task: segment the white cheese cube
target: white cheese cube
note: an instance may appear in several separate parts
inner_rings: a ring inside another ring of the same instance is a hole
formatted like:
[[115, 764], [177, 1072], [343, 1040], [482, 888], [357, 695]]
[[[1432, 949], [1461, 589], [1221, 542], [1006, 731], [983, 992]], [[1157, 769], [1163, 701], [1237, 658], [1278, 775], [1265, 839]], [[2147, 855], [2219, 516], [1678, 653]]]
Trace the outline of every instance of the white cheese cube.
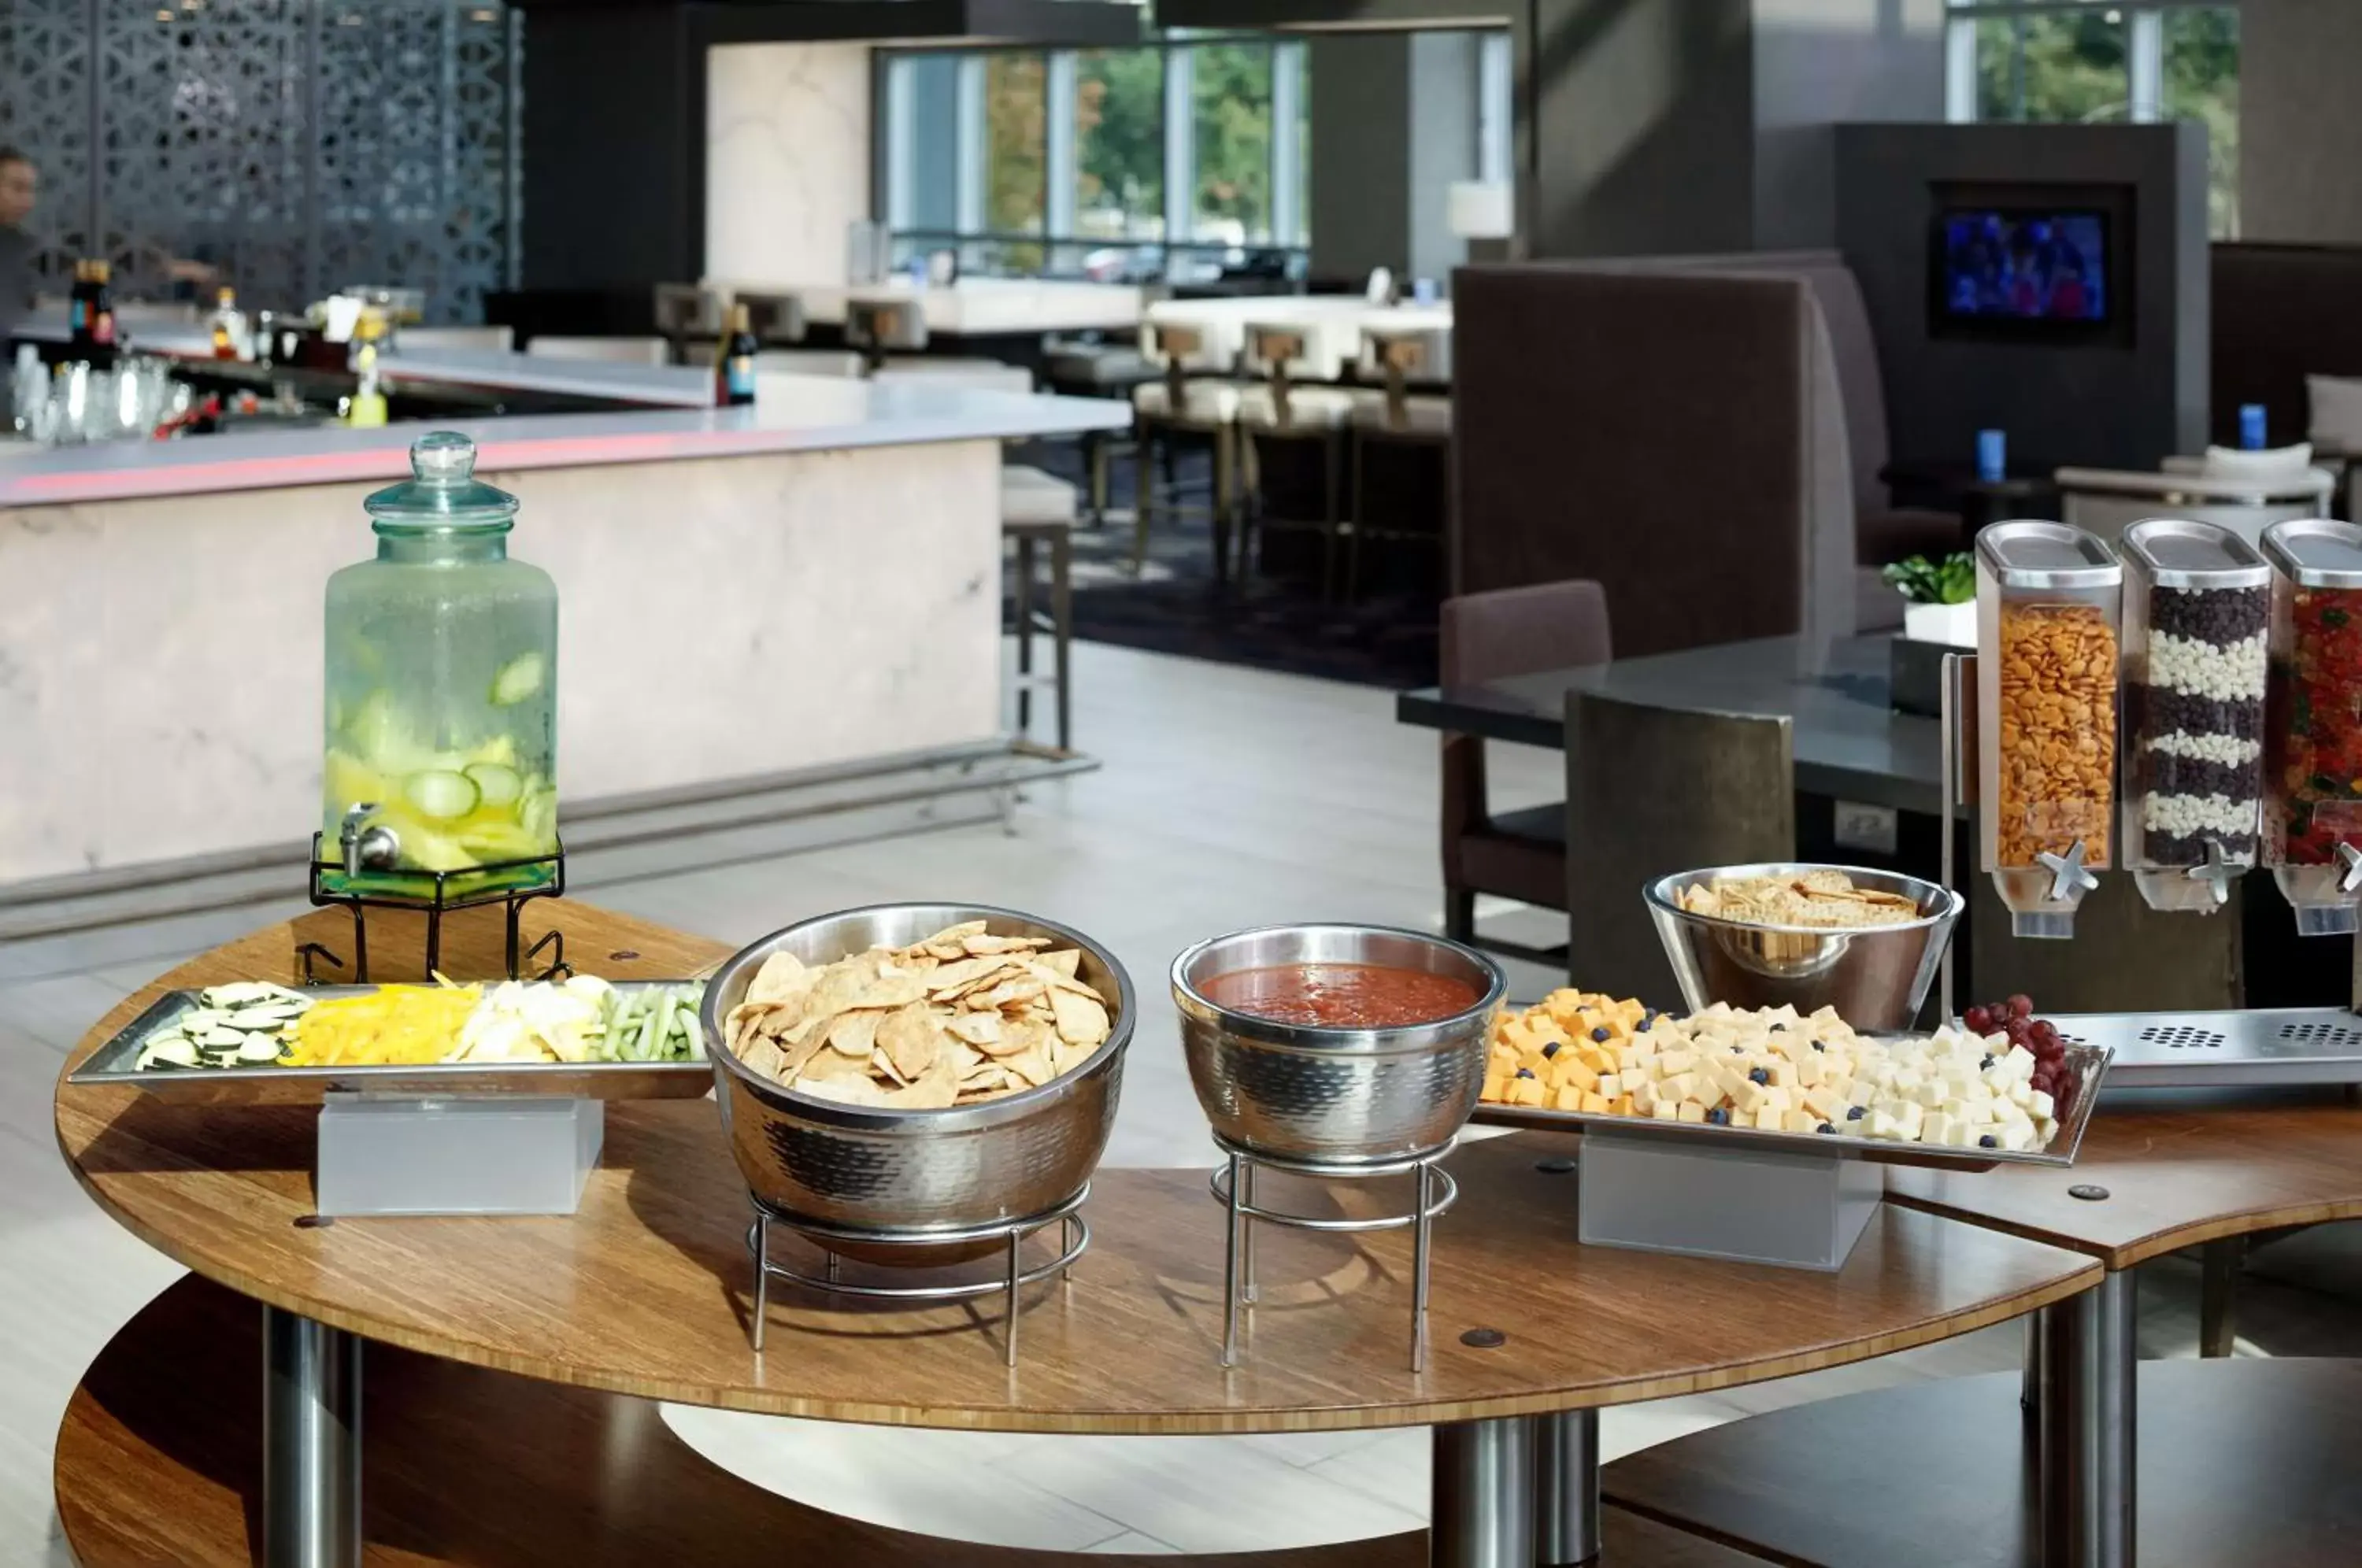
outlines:
[[1807, 1048], [1803, 1054], [1795, 1057], [1792, 1066], [1794, 1084], [1799, 1088], [1809, 1088], [1822, 1082], [1826, 1075], [1821, 1054]]
[[1914, 1141], [1919, 1137], [1924, 1124], [1924, 1107], [1915, 1101], [1905, 1101], [1896, 1119], [1899, 1129], [1898, 1136], [1906, 1141]]
[[1945, 1079], [1928, 1078], [1921, 1083], [1910, 1097], [1924, 1108], [1932, 1109], [1942, 1106], [1948, 1099], [1953, 1098], [1948, 1091], [1950, 1087]]
[[1807, 1110], [1801, 1109], [1792, 1109], [1784, 1113], [1782, 1124], [1784, 1131], [1794, 1133], [1816, 1133], [1824, 1120]]
[[1613, 1099], [1626, 1092], [1622, 1078], [1618, 1074], [1608, 1073], [1600, 1075], [1596, 1092], [1605, 1098]]
[[1684, 1073], [1661, 1079], [1656, 1089], [1660, 1099], [1678, 1103], [1692, 1099], [1698, 1086], [1696, 1075]]
[[2025, 1105], [2031, 1118], [2039, 1122], [2048, 1122], [2055, 1119], [2055, 1106], [2053, 1098], [2047, 1091], [2033, 1090]]
[[1944, 1144], [1948, 1143], [1955, 1129], [1959, 1125], [1951, 1116], [1941, 1110], [1929, 1112], [1924, 1119], [1921, 1132], [1922, 1141], [1931, 1144]]
[[1951, 1124], [1944, 1143], [1948, 1147], [1964, 1148], [1973, 1146], [1979, 1134], [1976, 1129], [1964, 1122], [1956, 1121]]
[[2035, 1091], [2028, 1081], [2013, 1078], [2004, 1097], [2009, 1102], [2022, 1108], [2030, 1108]]
[[1661, 1079], [1676, 1076], [1690, 1070], [1694, 1064], [1694, 1053], [1685, 1048], [1660, 1050], [1650, 1066], [1651, 1072]]
[[2036, 1132], [2029, 1122], [2018, 1122], [2003, 1126], [1998, 1132], [2001, 1147], [2005, 1151], [2017, 1152], [2025, 1150], [2033, 1145]]
[[1867, 1135], [1873, 1139], [1893, 1140], [1900, 1137], [1900, 1125], [1897, 1120], [1882, 1109], [1872, 1110], [1867, 1120], [1868, 1125]]
[[1843, 1120], [1844, 1101], [1826, 1086], [1816, 1086], [1804, 1090], [1800, 1098], [1803, 1109], [1810, 1112], [1821, 1121], [1834, 1122]]
[[1648, 1113], [1653, 1120], [1673, 1121], [1678, 1119], [1678, 1112], [1683, 1102], [1675, 1098], [1660, 1098], [1655, 1099]]
[[2037, 1060], [2032, 1053], [2023, 1046], [2012, 1045], [2002, 1060], [2002, 1065], [2007, 1067], [2014, 1076], [2020, 1078], [2030, 1079], [2037, 1065]]
[[1705, 1120], [1705, 1107], [1694, 1100], [1684, 1099], [1677, 1106], [1674, 1121], [1688, 1123], [1703, 1123]]
[[1867, 1108], [1872, 1105], [1880, 1097], [1879, 1086], [1874, 1079], [1865, 1077], [1858, 1077], [1853, 1080], [1847, 1092], [1846, 1099], [1849, 1105]]

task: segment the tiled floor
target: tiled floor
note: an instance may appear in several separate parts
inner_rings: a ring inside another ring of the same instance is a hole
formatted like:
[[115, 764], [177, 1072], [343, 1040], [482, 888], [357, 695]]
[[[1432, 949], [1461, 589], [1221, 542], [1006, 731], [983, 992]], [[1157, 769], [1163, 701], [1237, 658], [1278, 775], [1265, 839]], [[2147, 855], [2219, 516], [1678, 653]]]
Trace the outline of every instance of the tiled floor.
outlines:
[[[1105, 759], [1104, 770], [1039, 790], [1021, 808], [1014, 837], [988, 824], [782, 856], [759, 829], [685, 848], [674, 875], [635, 860], [624, 882], [582, 878], [586, 896], [650, 918], [736, 940], [833, 907], [899, 898], [977, 898], [1049, 912], [1105, 940], [1131, 969], [1144, 1006], [1109, 1162], [1131, 1165], [1210, 1165], [1210, 1147], [1183, 1070], [1163, 976], [1174, 952], [1206, 934], [1259, 922], [1328, 917], [1437, 926], [1434, 737], [1393, 724], [1387, 693], [1082, 645], [1078, 649], [1077, 741]], [[914, 1529], [1073, 1551], [1181, 1552], [1360, 1538], [1416, 1528], [1428, 1493], [1424, 1431], [1250, 1438], [1081, 1440], [853, 1428], [681, 1410], [670, 1418], [690, 1441], [755, 1480], [839, 1510]], [[55, 1540], [48, 1465], [54, 1424], [73, 1382], [107, 1337], [177, 1271], [95, 1211], [57, 1158], [48, 1108], [60, 1055], [105, 1008], [175, 960], [294, 909], [291, 903], [0, 946], [0, 1331], [13, 1353], [0, 1358], [0, 1568], [67, 1561]], [[2015, 1366], [2017, 1332], [2009, 1327], [1858, 1367], [1606, 1413], [1603, 1434], [1612, 1455], [1756, 1410], [1892, 1381]], [[2266, 1254], [2243, 1302], [2243, 1331], [2280, 1353], [2352, 1353], [2362, 1334], [2344, 1300], [2324, 1308], [2322, 1286], [2362, 1292], [2362, 1271], [2339, 1236], [2315, 1232]], [[2147, 1283], [2143, 1332], [2151, 1353], [2191, 1353], [2196, 1271], [2177, 1264]], [[1495, 788], [1507, 804], [1558, 796], [1556, 756], [1498, 752]], [[1554, 977], [1513, 965], [1517, 994], [1537, 995]], [[1551, 934], [1540, 917], [1517, 914], [1510, 928], [1530, 942]], [[899, 1484], [916, 1466], [933, 1477], [925, 1488]]]

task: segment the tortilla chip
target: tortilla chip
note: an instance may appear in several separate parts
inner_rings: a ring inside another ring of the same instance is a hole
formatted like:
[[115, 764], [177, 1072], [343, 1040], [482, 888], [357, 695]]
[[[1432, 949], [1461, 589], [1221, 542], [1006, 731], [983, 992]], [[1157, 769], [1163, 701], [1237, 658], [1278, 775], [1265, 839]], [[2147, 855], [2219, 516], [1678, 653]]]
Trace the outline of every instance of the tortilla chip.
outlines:
[[1061, 988], [1050, 994], [1057, 1034], [1068, 1043], [1096, 1045], [1107, 1039], [1110, 1032], [1110, 1021], [1105, 1005], [1095, 994], [1086, 997]]
[[820, 1078], [808, 1076], [798, 1080], [793, 1087], [800, 1092], [817, 1098], [858, 1105], [881, 1106], [887, 1103], [887, 1095], [866, 1075], [858, 1077]]
[[924, 1001], [914, 1001], [887, 1015], [877, 1030], [877, 1043], [904, 1080], [909, 1081], [926, 1072], [933, 1064], [946, 1041], [939, 1020]]
[[826, 1039], [830, 1048], [849, 1057], [866, 1058], [872, 1053], [880, 1021], [887, 1015], [877, 1010], [848, 1010], [836, 1016], [829, 1026]]
[[1049, 946], [1052, 939], [1045, 937], [1008, 937], [977, 933], [964, 939], [963, 947], [970, 955], [989, 955], [1025, 952]]
[[1003, 1038], [1003, 1021], [997, 1013], [971, 1012], [955, 1015], [943, 1025], [955, 1037], [987, 1053], [993, 1053]]
[[1081, 953], [1079, 949], [1069, 948], [1042, 954], [1034, 960], [1070, 977], [1076, 977], [1078, 973]]
[[745, 999], [747, 1004], [786, 999], [810, 989], [812, 972], [793, 954], [782, 950], [767, 958], [748, 985]]

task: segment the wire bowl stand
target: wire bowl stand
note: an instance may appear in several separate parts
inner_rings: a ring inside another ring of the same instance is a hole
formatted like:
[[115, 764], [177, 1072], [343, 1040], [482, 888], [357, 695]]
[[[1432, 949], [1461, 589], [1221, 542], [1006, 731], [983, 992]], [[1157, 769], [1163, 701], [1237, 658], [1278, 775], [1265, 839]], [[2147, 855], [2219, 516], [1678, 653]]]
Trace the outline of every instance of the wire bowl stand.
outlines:
[[[446, 912], [498, 904], [504, 905], [506, 977], [521, 978], [521, 966], [550, 951], [550, 964], [537, 977], [546, 979], [574, 973], [565, 957], [562, 932], [553, 929], [525, 952], [520, 953], [522, 907], [535, 899], [562, 897], [566, 883], [564, 845], [549, 856], [487, 864], [458, 872], [394, 872], [364, 874], [409, 883], [407, 888], [330, 888], [326, 877], [348, 875], [344, 861], [324, 859], [325, 834], [313, 836], [308, 885], [309, 902], [315, 907], [347, 907], [353, 924], [353, 964], [345, 982], [365, 985], [370, 981], [365, 910], [376, 908], [425, 913], [426, 921], [424, 963], [430, 977], [440, 966], [441, 921]], [[304, 984], [319, 984], [315, 962], [343, 969], [342, 960], [320, 943], [305, 943], [299, 950]]]
[[[1001, 1293], [1006, 1298], [1005, 1363], [1016, 1365], [1021, 1287], [1055, 1275], [1070, 1280], [1071, 1267], [1090, 1243], [1089, 1225], [1079, 1211], [1088, 1196], [1088, 1185], [1050, 1209], [1035, 1215], [950, 1231], [900, 1233], [831, 1225], [786, 1212], [749, 1195], [756, 1214], [747, 1234], [747, 1248], [755, 1265], [754, 1300], [749, 1331], [752, 1350], [763, 1352], [770, 1281], [774, 1277], [822, 1293], [884, 1301], [944, 1302]], [[842, 1275], [842, 1256], [829, 1243], [856, 1244], [866, 1248], [906, 1246], [929, 1249], [989, 1241], [1005, 1242], [1003, 1268], [992, 1277], [957, 1282], [885, 1286], [845, 1280]], [[775, 1224], [813, 1242], [826, 1255], [822, 1273], [815, 1275], [771, 1260], [770, 1236]], [[1054, 1225], [1059, 1226], [1059, 1253], [1049, 1260], [1027, 1267], [1021, 1252], [1025, 1239]]]
[[[1331, 1233], [1361, 1233], [1407, 1228], [1413, 1229], [1413, 1317], [1409, 1363], [1412, 1372], [1424, 1371], [1432, 1221], [1450, 1209], [1459, 1196], [1456, 1182], [1439, 1164], [1456, 1147], [1456, 1138], [1422, 1155], [1376, 1164], [1350, 1164], [1286, 1158], [1247, 1149], [1216, 1134], [1215, 1141], [1228, 1156], [1228, 1164], [1210, 1174], [1209, 1190], [1228, 1209], [1224, 1275], [1224, 1334], [1220, 1364], [1226, 1368], [1236, 1365], [1241, 1305], [1252, 1306], [1257, 1299], [1253, 1221], [1261, 1220], [1289, 1228]], [[1255, 1176], [1260, 1169], [1324, 1180], [1354, 1179], [1406, 1174], [1415, 1175], [1417, 1198], [1410, 1212], [1362, 1219], [1316, 1217], [1258, 1206], [1255, 1198]]]

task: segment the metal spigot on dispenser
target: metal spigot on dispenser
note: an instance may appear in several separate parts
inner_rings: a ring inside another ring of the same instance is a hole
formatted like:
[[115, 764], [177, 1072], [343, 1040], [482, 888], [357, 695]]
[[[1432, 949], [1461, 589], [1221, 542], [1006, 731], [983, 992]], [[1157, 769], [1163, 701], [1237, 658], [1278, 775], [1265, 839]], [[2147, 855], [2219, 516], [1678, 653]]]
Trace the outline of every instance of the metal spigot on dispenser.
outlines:
[[2082, 530], [2053, 522], [2024, 521], [1997, 524], [1979, 533], [1975, 546], [1979, 639], [1977, 693], [1981, 864], [2012, 913], [2012, 933], [2020, 937], [2067, 939], [2084, 895], [2098, 885], [2095, 872], [2113, 864], [2124, 567], [2107, 545]]

